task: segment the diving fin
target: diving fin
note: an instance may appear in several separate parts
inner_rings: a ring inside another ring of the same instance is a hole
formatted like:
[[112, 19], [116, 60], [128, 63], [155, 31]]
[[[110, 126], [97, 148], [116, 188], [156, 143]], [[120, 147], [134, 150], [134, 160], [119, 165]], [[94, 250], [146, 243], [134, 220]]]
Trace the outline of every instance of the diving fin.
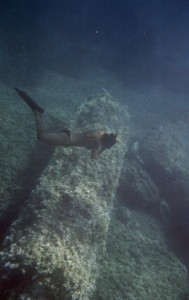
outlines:
[[19, 89], [15, 87], [16, 92], [18, 93], [21, 98], [25, 101], [32, 110], [35, 110], [41, 113], [45, 112], [44, 111], [44, 109], [38, 105], [35, 101], [30, 98], [31, 97], [27, 95], [24, 91], [20, 90]]

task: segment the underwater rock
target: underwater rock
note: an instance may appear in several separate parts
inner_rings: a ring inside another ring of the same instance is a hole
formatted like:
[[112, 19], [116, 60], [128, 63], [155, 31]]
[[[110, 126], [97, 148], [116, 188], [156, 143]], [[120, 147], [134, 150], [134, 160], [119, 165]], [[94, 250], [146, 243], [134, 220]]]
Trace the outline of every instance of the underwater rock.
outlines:
[[[43, 143], [36, 142], [34, 117], [30, 110], [16, 94], [14, 90], [9, 88], [0, 81], [0, 109], [1, 113], [0, 118], [0, 181], [0, 239], [3, 238], [11, 223], [17, 218], [20, 209], [24, 204], [30, 193], [36, 183], [36, 180], [39, 176], [47, 164], [52, 154], [54, 148], [41, 144]], [[56, 126], [59, 120], [64, 120], [64, 113], [59, 110], [59, 113], [56, 112], [56, 119], [47, 115], [47, 126], [52, 127]], [[54, 98], [53, 107], [55, 111], [58, 105], [55, 97]], [[44, 90], [42, 87], [38, 92], [38, 97], [44, 94]], [[45, 100], [52, 99], [51, 94], [47, 97], [47, 91], [45, 91]], [[33, 95], [32, 89], [29, 94]]]
[[189, 197], [189, 183], [188, 179], [189, 169], [189, 141], [188, 137], [189, 131], [189, 124], [183, 119], [173, 124], [168, 124], [164, 127], [160, 127], [154, 130], [142, 139], [138, 144], [135, 154], [140, 160], [144, 169], [146, 170], [158, 187], [162, 195], [171, 209], [180, 209], [189, 206], [188, 195]]
[[165, 224], [169, 230], [170, 242], [173, 248], [179, 256], [186, 264], [189, 268], [189, 258], [188, 254], [189, 240], [189, 232], [188, 228], [189, 222], [189, 147], [189, 115], [187, 112], [182, 118], [174, 123], [168, 123], [165, 125], [153, 130], [140, 141], [135, 149], [135, 156], [140, 161], [141, 165], [151, 177], [158, 188], [161, 196], [164, 199], [165, 203], [164, 217], [166, 217]]
[[134, 155], [129, 151], [126, 155], [122, 171], [120, 178], [120, 184], [118, 188], [119, 202], [128, 207], [139, 210], [143, 210], [147, 211], [152, 214], [158, 216], [161, 210], [162, 203], [164, 202], [160, 195], [158, 187], [150, 176], [146, 171], [141, 165]]
[[[34, 125], [32, 128], [31, 124], [34, 124], [30, 110], [25, 110], [25, 106], [21, 102], [17, 102], [16, 96], [13, 90], [10, 89], [0, 82], [0, 130], [0, 189], [0, 240], [4, 235], [8, 227], [14, 219], [18, 216], [19, 210], [28, 196], [30, 191], [34, 184], [37, 175], [40, 173], [48, 159], [48, 154], [46, 150], [41, 149], [36, 145], [36, 141], [34, 135]], [[28, 173], [28, 167], [30, 171]]]
[[10, 299], [45, 299], [89, 299], [95, 289], [100, 263], [104, 253], [114, 196], [119, 182], [119, 178], [127, 146], [127, 123], [129, 117], [127, 111], [114, 101], [106, 91], [103, 95], [95, 97], [80, 106], [77, 111], [75, 120], [72, 124], [72, 129], [79, 131], [91, 129], [105, 129], [109, 132], [118, 132], [122, 142], [105, 151], [97, 160], [90, 160], [90, 151], [80, 148], [69, 148], [57, 147], [49, 164], [41, 175], [38, 185], [32, 192], [17, 221], [11, 226], [10, 233], [5, 240], [4, 249], [1, 253], [0, 280], [0, 288], [2, 297]]
[[123, 207], [118, 207], [112, 216], [107, 239], [107, 251], [100, 268], [100, 275], [97, 284], [97, 288], [92, 300], [105, 300], [126, 299], [130, 300], [135, 299], [145, 300], [150, 299], [163, 300], [185, 300], [189, 299], [188, 275], [186, 268], [175, 256], [172, 252], [168, 250], [159, 224], [155, 219], [144, 213], [138, 213], [133, 210], [131, 211]]

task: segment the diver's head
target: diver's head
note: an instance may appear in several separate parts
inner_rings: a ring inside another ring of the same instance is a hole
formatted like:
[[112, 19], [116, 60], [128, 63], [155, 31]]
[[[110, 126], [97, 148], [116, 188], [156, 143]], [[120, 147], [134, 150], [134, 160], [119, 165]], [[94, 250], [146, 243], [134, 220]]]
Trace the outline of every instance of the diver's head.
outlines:
[[101, 138], [101, 144], [103, 149], [107, 149], [112, 147], [117, 141], [116, 138], [117, 138], [117, 134], [111, 133], [107, 134], [109, 133], [104, 133]]

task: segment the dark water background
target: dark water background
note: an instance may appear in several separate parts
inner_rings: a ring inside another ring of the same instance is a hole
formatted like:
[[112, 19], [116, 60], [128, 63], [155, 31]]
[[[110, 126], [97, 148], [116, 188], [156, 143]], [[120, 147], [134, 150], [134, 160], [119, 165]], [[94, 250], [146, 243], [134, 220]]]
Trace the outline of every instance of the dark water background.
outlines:
[[[9, 54], [11, 55], [11, 66], [21, 67], [22, 64], [27, 65], [28, 71], [33, 69], [33, 63], [42, 64], [64, 74], [68, 73], [72, 76], [80, 76], [78, 69], [84, 69], [91, 68], [98, 64], [113, 72], [125, 86], [136, 86], [140, 84], [159, 83], [178, 92], [189, 92], [188, 83], [188, 68], [189, 62], [188, 57], [189, 43], [188, 39], [189, 29], [189, 1], [170, 0], [136, 1], [94, 0], [70, 1], [30, 1], [2, 1], [0, 15], [1, 54], [4, 58], [4, 66]], [[1, 73], [1, 79], [5, 76]]]
[[[189, 42], [188, 38], [189, 30], [189, 2], [184, 0], [164, 0], [143, 1], [137, 0], [131, 1], [99, 0], [32, 1], [6, 1], [1, 2], [0, 17], [0, 64], [1, 68], [0, 79], [12, 86], [17, 78], [20, 84], [26, 80], [35, 85], [35, 71], [42, 66], [54, 72], [73, 78], [80, 79], [97, 76], [100, 68], [113, 75], [122, 84], [123, 90], [121, 100], [130, 105], [130, 110], [136, 112], [147, 110], [148, 119], [154, 119], [154, 110], [159, 111], [159, 118], [156, 122], [160, 123], [168, 118], [175, 118], [188, 108], [189, 79]], [[127, 93], [129, 88], [137, 92], [132, 94]], [[145, 115], [141, 120], [147, 127]], [[149, 126], [153, 126], [152, 120]]]

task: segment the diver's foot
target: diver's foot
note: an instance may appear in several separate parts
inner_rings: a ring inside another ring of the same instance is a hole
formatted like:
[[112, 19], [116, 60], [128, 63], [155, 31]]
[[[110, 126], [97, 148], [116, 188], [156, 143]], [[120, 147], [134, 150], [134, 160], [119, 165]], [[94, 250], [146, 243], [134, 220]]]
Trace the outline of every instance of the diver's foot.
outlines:
[[16, 91], [19, 95], [28, 105], [32, 110], [35, 110], [41, 113], [45, 112], [44, 111], [44, 109], [38, 105], [35, 101], [30, 98], [31, 97], [27, 95], [24, 91], [20, 90], [17, 88], [15, 88]]

